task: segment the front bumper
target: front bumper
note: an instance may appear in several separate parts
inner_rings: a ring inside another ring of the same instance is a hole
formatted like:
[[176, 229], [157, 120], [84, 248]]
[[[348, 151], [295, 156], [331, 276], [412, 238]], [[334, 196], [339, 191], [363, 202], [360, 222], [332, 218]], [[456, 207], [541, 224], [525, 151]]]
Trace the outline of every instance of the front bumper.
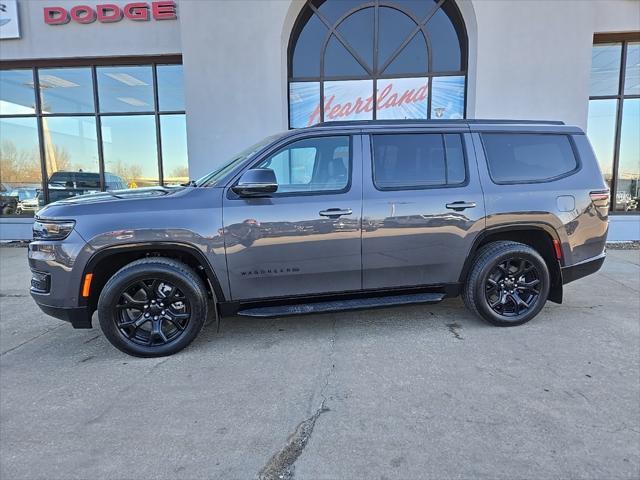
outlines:
[[598, 271], [601, 267], [606, 257], [606, 253], [604, 252], [597, 256], [576, 264], [562, 268], [562, 283], [566, 284], [589, 275]]
[[71, 323], [74, 328], [81, 329], [88, 329], [92, 328], [92, 323], [91, 321], [92, 313], [89, 307], [69, 307], [71, 308], [49, 306], [38, 302], [38, 296], [32, 293], [32, 296], [41, 310], [48, 315]]

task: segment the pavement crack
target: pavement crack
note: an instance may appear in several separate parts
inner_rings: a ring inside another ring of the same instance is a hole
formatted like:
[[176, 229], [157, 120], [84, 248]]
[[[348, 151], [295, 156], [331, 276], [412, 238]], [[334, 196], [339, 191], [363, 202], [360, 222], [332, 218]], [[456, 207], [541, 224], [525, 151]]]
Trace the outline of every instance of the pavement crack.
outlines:
[[449, 330], [457, 340], [463, 340], [463, 338], [460, 334], [459, 330], [462, 329], [460, 325], [454, 322], [455, 323], [450, 323], [446, 324]]
[[65, 325], [61, 324], [60, 324], [41, 333], [32, 337], [25, 341], [7, 350], [0, 353], [0, 356], [3, 356], [13, 351], [18, 349], [27, 344]]
[[330, 410], [324, 406], [324, 400], [314, 414], [300, 423], [289, 437], [285, 446], [270, 459], [257, 475], [257, 480], [292, 480], [294, 473], [294, 464], [305, 448], [311, 436], [317, 420], [321, 415]]
[[335, 363], [333, 360], [337, 335], [337, 331], [336, 324], [337, 320], [334, 316], [328, 354], [330, 365], [321, 383], [319, 394], [322, 400], [319, 407], [311, 416], [299, 423], [294, 431], [288, 438], [287, 442], [284, 447], [270, 458], [270, 459], [257, 475], [257, 480], [291, 480], [294, 476], [294, 469], [295, 463], [304, 450], [310, 438], [318, 418], [324, 413], [331, 410], [326, 406], [327, 400], [326, 392], [329, 386], [331, 378], [335, 370]]
[[0, 293], [0, 298], [25, 298], [29, 296], [25, 294], [16, 294]]

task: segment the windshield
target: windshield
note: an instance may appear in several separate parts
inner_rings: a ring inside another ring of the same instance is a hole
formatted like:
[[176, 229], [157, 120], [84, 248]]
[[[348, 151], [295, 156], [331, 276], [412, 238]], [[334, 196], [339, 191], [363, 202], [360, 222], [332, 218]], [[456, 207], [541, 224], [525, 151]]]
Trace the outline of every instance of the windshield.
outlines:
[[201, 187], [209, 187], [213, 186], [222, 178], [258, 151], [281, 136], [283, 135], [281, 133], [267, 137], [236, 155], [222, 166], [216, 170], [202, 177], [196, 181], [196, 186]]

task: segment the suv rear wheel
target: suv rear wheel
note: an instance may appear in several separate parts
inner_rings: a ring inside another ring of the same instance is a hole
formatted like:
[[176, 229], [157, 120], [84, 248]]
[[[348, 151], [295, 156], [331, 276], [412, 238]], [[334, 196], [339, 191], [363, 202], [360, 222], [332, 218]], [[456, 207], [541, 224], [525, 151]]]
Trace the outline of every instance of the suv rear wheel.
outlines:
[[109, 280], [102, 290], [98, 303], [98, 312], [101, 329], [109, 341], [120, 350], [131, 355], [143, 357], [155, 357], [171, 355], [183, 349], [193, 341], [202, 328], [207, 316], [207, 292], [201, 279], [190, 267], [176, 260], [158, 257], [153, 257], [134, 261], [121, 269]]
[[511, 326], [520, 325], [534, 318], [543, 307], [549, 294], [550, 278], [548, 268], [544, 260], [537, 251], [527, 245], [509, 241], [500, 241], [487, 244], [478, 251], [463, 291], [463, 299], [467, 308], [493, 325], [502, 326]]

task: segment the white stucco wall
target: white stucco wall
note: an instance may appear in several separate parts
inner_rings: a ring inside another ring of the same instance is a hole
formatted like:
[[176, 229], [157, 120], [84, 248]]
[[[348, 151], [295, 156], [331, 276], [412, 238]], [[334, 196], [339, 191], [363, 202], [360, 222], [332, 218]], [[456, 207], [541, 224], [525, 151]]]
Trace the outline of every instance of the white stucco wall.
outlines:
[[479, 0], [473, 2], [478, 27], [474, 116], [478, 118], [504, 118], [560, 120], [586, 128], [593, 33], [600, 32], [640, 31], [640, 2], [636, 0], [611, 0], [595, 1], [560, 0], [550, 1], [528, 0], [511, 1], [495, 0]]
[[[190, 174], [195, 177], [205, 173], [230, 156], [266, 136], [287, 129], [287, 91], [286, 52], [289, 34], [294, 20], [289, 14], [292, 4], [291, 0], [249, 0], [204, 2], [197, 0], [181, 0], [180, 5], [182, 32], [183, 62], [185, 70], [186, 106], [189, 136]], [[286, 33], [284, 28], [290, 22]]]

